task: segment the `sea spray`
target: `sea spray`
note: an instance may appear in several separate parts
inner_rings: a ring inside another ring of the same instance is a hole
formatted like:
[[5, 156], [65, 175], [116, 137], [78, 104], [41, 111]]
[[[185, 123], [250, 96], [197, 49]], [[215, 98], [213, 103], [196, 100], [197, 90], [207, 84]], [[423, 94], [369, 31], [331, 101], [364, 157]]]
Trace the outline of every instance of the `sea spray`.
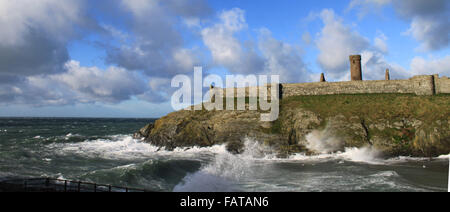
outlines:
[[336, 151], [343, 150], [343, 142], [334, 136], [329, 127], [328, 126], [323, 130], [315, 130], [310, 133], [306, 135], [307, 144], [306, 146], [307, 148], [316, 152], [325, 154], [326, 153], [331, 153]]
[[[371, 146], [366, 146], [358, 148], [356, 147], [344, 147], [344, 142], [340, 139], [334, 136], [328, 125], [324, 130], [315, 130], [310, 133], [306, 135], [307, 144], [307, 148], [320, 154], [309, 158], [304, 156], [303, 159], [312, 159], [335, 158], [347, 160], [356, 162], [373, 163], [382, 163], [381, 156], [383, 155], [380, 153], [382, 152]], [[300, 157], [296, 157], [297, 159]]]
[[380, 151], [375, 148], [371, 146], [363, 146], [365, 147], [357, 148], [356, 147], [350, 148], [345, 148], [345, 152], [338, 154], [338, 156], [340, 156], [344, 158], [345, 159], [356, 162], [361, 162], [373, 164], [380, 164], [384, 163], [384, 160], [380, 157], [382, 157], [382, 155], [381, 151]]
[[272, 149], [264, 145], [262, 145], [258, 142], [248, 138], [246, 138], [244, 152], [239, 155], [232, 154], [226, 151], [216, 155], [214, 161], [195, 173], [187, 175], [180, 184], [176, 185], [173, 191], [180, 192], [184, 191], [195, 192], [214, 192], [219, 191], [226, 192], [239, 191], [239, 189], [236, 185], [244, 179], [249, 179], [254, 173], [254, 168], [256, 160], [269, 160], [275, 158], [275, 154]]

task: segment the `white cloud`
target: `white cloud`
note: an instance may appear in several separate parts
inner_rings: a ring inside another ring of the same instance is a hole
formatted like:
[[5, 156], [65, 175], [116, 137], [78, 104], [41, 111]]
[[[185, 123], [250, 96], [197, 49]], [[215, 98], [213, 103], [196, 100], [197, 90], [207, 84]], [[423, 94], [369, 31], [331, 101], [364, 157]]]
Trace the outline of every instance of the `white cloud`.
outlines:
[[362, 58], [363, 76], [364, 79], [375, 80], [385, 80], [385, 70], [388, 69], [390, 70], [391, 79], [406, 79], [412, 76], [411, 73], [395, 63], [389, 62], [386, 60], [382, 52], [368, 50], [364, 50], [361, 54]]
[[[206, 46], [210, 49], [213, 59], [217, 63], [232, 66], [240, 60], [244, 52], [238, 39], [234, 37], [234, 33], [242, 29], [245, 25], [244, 12], [243, 10], [236, 8], [229, 11], [223, 12], [220, 16], [220, 22], [209, 28], [204, 28], [201, 32], [203, 40]], [[231, 20], [226, 19], [231, 16]]]
[[29, 30], [37, 30], [42, 31], [53, 38], [62, 41], [67, 41], [66, 37], [72, 33], [73, 28], [73, 24], [80, 23], [83, 21], [82, 13], [83, 1], [69, 0], [64, 1], [56, 0], [23, 0], [21, 1], [0, 1], [0, 26], [2, 26], [2, 30], [0, 32], [0, 37], [2, 37], [0, 44], [7, 45], [19, 45], [26, 42], [26, 34], [31, 32]]
[[223, 11], [220, 15], [220, 19], [222, 22], [222, 27], [223, 27], [227, 30], [233, 32], [239, 31], [247, 27], [247, 26], [245, 18], [245, 13], [242, 9], [236, 8], [227, 11]]
[[349, 55], [355, 54], [359, 54], [363, 57], [361, 63], [363, 71], [363, 80], [380, 80], [384, 79], [385, 70], [390, 69], [392, 79], [404, 79], [410, 77], [411, 73], [407, 71], [400, 66], [385, 59], [386, 54], [390, 51], [386, 42], [388, 39], [381, 31], [377, 31], [377, 34], [372, 43], [370, 43], [368, 38], [364, 37], [343, 23], [343, 20], [335, 14], [332, 10], [325, 9], [320, 13], [320, 17], [324, 25], [321, 32], [316, 40], [316, 45], [320, 52], [318, 58], [318, 62], [325, 72], [327, 79], [334, 81], [346, 81], [350, 79]]
[[311, 34], [308, 32], [306, 32], [302, 34], [302, 41], [307, 45], [311, 44], [312, 40]]
[[[116, 23], [97, 23], [87, 7], [85, 0], [24, 0], [22, 1], [0, 1], [0, 55], [0, 76], [1, 86], [0, 98], [2, 103], [14, 103], [41, 105], [57, 105], [77, 103], [117, 103], [134, 97], [163, 101], [166, 90], [163, 85], [151, 86], [142, 79], [141, 71], [151, 78], [150, 82], [166, 82], [174, 75], [182, 73], [191, 73], [194, 65], [200, 63], [197, 56], [199, 54], [196, 48], [187, 48], [179, 28], [183, 21], [190, 20], [194, 26], [201, 23], [201, 19], [208, 16], [211, 10], [205, 0], [135, 0], [131, 1], [117, 0], [105, 1], [91, 4], [101, 7], [97, 12], [101, 13], [113, 8], [117, 15], [129, 17], [125, 20], [127, 28], [118, 29]], [[115, 65], [105, 70], [94, 67], [84, 67], [70, 60], [67, 47], [70, 42], [91, 33], [102, 36], [110, 35], [94, 42], [106, 50], [106, 62]], [[230, 21], [230, 27], [234, 27]]]
[[143, 93], [146, 88], [146, 84], [136, 73], [130, 72], [122, 68], [110, 67], [106, 71], [101, 70], [96, 67], [83, 67], [76, 61], [71, 61], [66, 64], [67, 72], [60, 74], [49, 76], [49, 79], [56, 81], [69, 88], [69, 90], [76, 93], [80, 102], [96, 102], [117, 103], [121, 101], [128, 100], [132, 96]]
[[241, 40], [237, 38], [240, 32], [247, 30], [247, 25], [245, 17], [245, 11], [237, 8], [219, 13], [219, 22], [210, 27], [207, 27], [202, 30], [202, 36], [205, 44], [211, 52], [214, 64], [220, 66], [227, 68], [230, 72], [240, 74], [279, 74], [281, 82], [290, 82], [309, 81], [310, 79], [301, 55], [302, 49], [298, 46], [274, 39], [269, 30], [265, 28], [258, 30], [258, 40]]
[[[201, 63], [196, 48], [186, 48], [185, 42], [178, 26], [182, 25], [186, 26], [191, 30], [195, 31], [202, 19], [210, 13], [210, 8], [205, 0], [196, 0], [192, 1], [184, 0], [155, 0], [151, 1], [139, 0], [132, 1], [122, 0], [120, 4], [124, 6], [121, 11], [125, 16], [130, 15], [131, 17], [129, 25], [132, 29], [127, 33], [114, 33], [120, 35], [125, 34], [129, 39], [125, 42], [120, 40], [121, 36], [118, 37], [120, 45], [114, 45], [107, 41], [103, 45], [107, 47], [106, 62], [131, 70], [143, 70], [148, 76], [163, 77], [172, 77], [177, 74], [187, 73], [192, 72], [193, 66]], [[114, 28], [113, 32], [119, 31]]]
[[349, 9], [358, 8], [362, 17], [374, 8], [380, 8], [391, 3], [398, 16], [405, 20], [410, 22], [410, 28], [405, 32], [421, 43], [418, 49], [422, 51], [427, 51], [438, 50], [446, 48], [450, 43], [450, 1], [446, 0], [394, 0], [396, 1], [388, 0], [352, 0], [349, 6]]
[[68, 52], [66, 47], [69, 41], [76, 37], [75, 27], [85, 27], [90, 24], [90, 19], [85, 14], [84, 5], [84, 1], [70, 0], [65, 1], [55, 0], [43, 0], [35, 1], [31, 0], [15, 1], [8, 1], [2, 0], [0, 4], [0, 74], [9, 74], [26, 76], [47, 73], [53, 73], [63, 71], [63, 64], [69, 60]]
[[235, 8], [228, 11], [224, 11], [219, 14], [219, 22], [211, 27], [204, 28], [201, 32], [203, 41], [210, 51], [215, 64], [226, 67], [233, 73], [256, 73], [262, 71], [263, 66], [263, 62], [259, 55], [256, 53], [254, 44], [250, 42], [246, 46], [239, 40], [235, 37], [236, 33], [246, 28], [247, 26], [245, 18], [245, 12], [239, 8]]
[[[418, 50], [426, 51], [442, 49], [448, 46], [450, 42], [450, 22], [447, 18], [447, 20], [436, 21], [436, 18], [418, 17], [414, 17], [411, 23], [411, 25], [406, 34], [412, 35], [414, 38], [422, 43]], [[450, 19], [450, 16], [446, 17]]]
[[298, 46], [293, 45], [277, 40], [271, 36], [271, 32], [267, 29], [261, 29], [260, 32], [259, 44], [259, 48], [262, 53], [265, 62], [264, 71], [265, 74], [275, 74], [280, 75], [280, 80], [283, 82], [306, 82], [315, 81], [311, 77], [306, 66], [303, 61], [301, 53], [302, 53], [302, 49]]
[[440, 58], [434, 58], [427, 60], [421, 57], [416, 57], [412, 59], [410, 66], [410, 70], [411, 74], [416, 75], [429, 74], [427, 75], [436, 74], [440, 74], [441, 76], [445, 76], [450, 77], [450, 55]]
[[324, 25], [316, 41], [316, 45], [320, 52], [318, 59], [319, 65], [330, 74], [332, 78], [339, 78], [349, 69], [349, 55], [356, 54], [360, 54], [361, 52], [369, 47], [369, 41], [357, 32], [352, 30], [351, 28], [343, 24], [343, 22], [340, 18], [336, 16], [333, 10], [325, 9], [320, 13], [320, 17]]
[[389, 49], [387, 44], [386, 43], [386, 42], [388, 39], [383, 33], [379, 32], [377, 37], [375, 37], [374, 42], [374, 47], [379, 51], [385, 54], [388, 53]]
[[358, 7], [359, 11], [358, 15], [360, 19], [370, 13], [375, 12], [379, 12], [382, 7], [389, 4], [393, 0], [352, 0], [349, 5], [348, 7], [348, 11], [349, 10], [353, 9]]
[[108, 103], [112, 104], [121, 102], [129, 99], [134, 96], [143, 94], [149, 87], [146, 83], [137, 73], [126, 71], [125, 69], [114, 67], [110, 67], [106, 70], [102, 70], [96, 67], [81, 67], [78, 61], [68, 61], [65, 66], [66, 72], [48, 75], [43, 75], [29, 76], [18, 82], [10, 84], [2, 84], [0, 87], [7, 92], [4, 93], [0, 92], [0, 97], [2, 97], [2, 104], [14, 103], [35, 105], [35, 106], [58, 105], [62, 105], [82, 103]]

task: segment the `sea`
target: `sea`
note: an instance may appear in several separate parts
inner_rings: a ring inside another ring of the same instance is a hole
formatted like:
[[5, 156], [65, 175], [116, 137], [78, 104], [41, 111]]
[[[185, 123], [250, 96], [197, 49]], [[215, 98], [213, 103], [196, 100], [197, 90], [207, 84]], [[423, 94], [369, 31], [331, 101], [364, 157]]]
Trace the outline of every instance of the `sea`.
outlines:
[[347, 148], [342, 151], [309, 156], [302, 154], [296, 154], [286, 158], [279, 158], [273, 150], [250, 138], [245, 138], [245, 150], [243, 154], [237, 155], [228, 153], [224, 145], [208, 147], [177, 148], [173, 151], [167, 151], [138, 139], [133, 139], [132, 134], [148, 123], [156, 121], [151, 119], [74, 118], [0, 118], [0, 180], [5, 179], [39, 178], [44, 177], [83, 181], [145, 189], [153, 191], [176, 192], [300, 192], [377, 191], [448, 192], [449, 155], [432, 158], [417, 158], [406, 156], [390, 158], [383, 157], [375, 150], [368, 147], [358, 148]]

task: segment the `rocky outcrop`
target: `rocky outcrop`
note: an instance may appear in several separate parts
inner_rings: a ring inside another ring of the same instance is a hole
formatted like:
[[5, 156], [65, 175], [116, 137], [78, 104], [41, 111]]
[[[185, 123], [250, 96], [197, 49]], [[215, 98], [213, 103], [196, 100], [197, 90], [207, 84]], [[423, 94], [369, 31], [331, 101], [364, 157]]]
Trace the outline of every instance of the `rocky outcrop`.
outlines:
[[147, 141], [157, 146], [160, 146], [170, 150], [179, 147], [187, 147], [198, 146], [202, 147], [220, 144], [229, 143], [228, 148], [230, 152], [240, 153], [245, 137], [251, 137], [262, 141], [271, 140], [275, 141], [279, 140], [281, 136], [262, 132], [264, 123], [259, 121], [260, 117], [258, 112], [254, 111], [215, 111], [210, 112], [206, 111], [183, 111], [185, 110], [172, 113], [156, 121], [148, 136], [144, 136]]
[[[287, 156], [293, 153], [302, 152], [313, 154], [315, 153], [307, 148], [309, 142], [307, 135], [316, 130], [327, 130], [327, 135], [335, 137], [337, 141], [342, 142], [342, 147], [352, 147], [373, 146], [390, 156], [405, 155], [430, 157], [450, 153], [450, 133], [448, 115], [448, 108], [440, 109], [440, 115], [429, 120], [427, 113], [435, 113], [440, 108], [424, 108], [412, 109], [410, 113], [402, 113], [393, 111], [392, 114], [379, 112], [376, 116], [367, 115], [364, 110], [382, 110], [376, 106], [368, 106], [355, 112], [336, 111], [327, 105], [323, 111], [313, 109], [321, 106], [308, 107], [306, 101], [299, 101], [283, 100], [279, 119], [269, 123], [260, 121], [260, 111], [180, 111], [172, 113], [141, 129], [136, 135], [157, 146], [164, 147], [169, 150], [179, 147], [187, 147], [198, 146], [202, 147], [220, 144], [227, 144], [227, 150], [237, 154], [242, 152], [244, 139], [251, 138], [278, 151], [280, 157]], [[351, 97], [356, 102], [360, 101], [362, 97]], [[448, 97], [442, 97], [448, 106]], [[426, 98], [424, 97], [413, 97], [410, 101], [417, 101], [413, 98]], [[346, 100], [341, 104], [353, 104]]]
[[154, 127], [154, 125], [155, 124], [151, 123], [149, 124], [148, 124], [142, 128], [132, 136], [136, 139], [147, 138], [150, 136], [151, 131]]

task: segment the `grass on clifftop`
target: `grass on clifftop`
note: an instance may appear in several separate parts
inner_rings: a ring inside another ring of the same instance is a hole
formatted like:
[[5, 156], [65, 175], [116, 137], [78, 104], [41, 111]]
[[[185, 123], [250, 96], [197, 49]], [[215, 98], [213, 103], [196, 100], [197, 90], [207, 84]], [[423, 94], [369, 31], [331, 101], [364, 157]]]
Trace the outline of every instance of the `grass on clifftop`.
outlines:
[[340, 114], [346, 117], [350, 117], [354, 116], [365, 117], [372, 120], [385, 119], [393, 121], [404, 118], [416, 118], [427, 122], [431, 122], [437, 120], [447, 119], [450, 114], [450, 95], [420, 96], [412, 94], [357, 94], [353, 95], [330, 95], [308, 96], [298, 96], [285, 98], [281, 102], [281, 111], [285, 108], [291, 108], [300, 107], [319, 114], [324, 118]]

